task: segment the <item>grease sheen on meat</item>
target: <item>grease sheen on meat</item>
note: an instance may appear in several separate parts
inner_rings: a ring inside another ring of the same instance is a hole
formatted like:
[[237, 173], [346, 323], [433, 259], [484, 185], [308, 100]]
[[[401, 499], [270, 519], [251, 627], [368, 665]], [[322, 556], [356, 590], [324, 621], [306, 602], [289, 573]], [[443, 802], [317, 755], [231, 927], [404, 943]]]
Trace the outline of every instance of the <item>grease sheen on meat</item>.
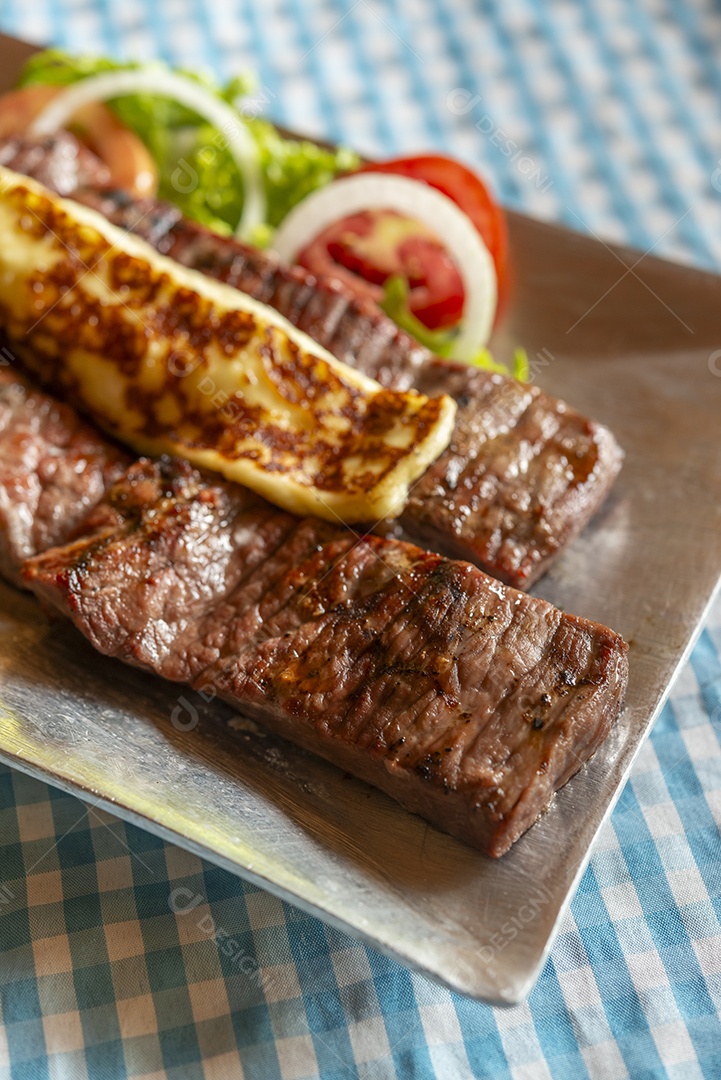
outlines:
[[469, 559], [494, 576], [519, 588], [528, 588], [587, 523], [606, 498], [621, 467], [623, 455], [611, 431], [535, 387], [522, 385], [511, 379], [436, 358], [396, 326], [375, 304], [353, 297], [337, 283], [317, 280], [302, 268], [284, 266], [272, 254], [217, 235], [182, 218], [177, 208], [152, 200], [133, 201], [125, 193], [105, 191], [101, 164], [94, 175], [88, 157], [69, 134], [46, 139], [39, 154], [37, 144], [19, 138], [0, 145], [0, 163], [40, 177], [46, 185], [69, 188], [73, 154], [77, 163], [74, 197], [101, 211], [114, 223], [133, 232], [181, 263], [230, 284], [274, 308], [339, 359], [394, 389], [414, 388], [425, 394], [449, 393], [459, 405], [451, 443], [424, 476], [406, 507], [401, 523], [410, 537], [450, 555]]
[[8, 368], [0, 368], [0, 573], [16, 584], [21, 584], [19, 570], [25, 559], [67, 539], [108, 488], [132, 461], [121, 449], [108, 442], [89, 424], [81, 420], [72, 409], [36, 390], [24, 379]]
[[222, 697], [276, 732], [385, 790], [407, 808], [490, 855], [499, 856], [537, 819], [554, 794], [603, 741], [621, 706], [627, 678], [627, 648], [620, 637], [604, 627], [564, 614], [544, 601], [509, 589], [473, 567], [398, 541], [354, 534], [315, 518], [294, 518], [241, 488], [197, 471], [182, 460], [138, 461], [110, 491], [85, 523], [83, 537], [29, 560], [23, 574], [38, 595], [67, 615], [100, 652]]
[[182, 266], [88, 207], [59, 197], [32, 179], [0, 166], [0, 323], [26, 365], [48, 387], [57, 388], [109, 432], [141, 453], [177, 453], [252, 488], [290, 511], [355, 522], [397, 517], [404, 507], [410, 486], [449, 443], [456, 411], [455, 401], [443, 393], [432, 399], [416, 392], [390, 390], [337, 360], [270, 307], [225, 284]]

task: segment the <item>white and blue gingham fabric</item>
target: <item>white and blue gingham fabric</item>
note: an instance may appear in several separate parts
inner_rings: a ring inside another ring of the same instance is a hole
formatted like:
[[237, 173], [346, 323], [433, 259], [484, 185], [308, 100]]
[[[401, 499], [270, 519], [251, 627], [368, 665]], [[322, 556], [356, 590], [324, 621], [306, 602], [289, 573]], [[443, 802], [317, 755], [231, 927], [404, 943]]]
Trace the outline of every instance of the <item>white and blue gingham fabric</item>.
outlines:
[[[540, 981], [527, 1004], [500, 1011], [455, 997], [293, 908], [178, 849], [9, 769], [0, 769], [0, 1077], [15, 1080], [163, 1080], [352, 1080], [460, 1080], [477, 1077], [529, 1080], [721, 1078], [721, 608], [716, 608], [600, 841]], [[206, 0], [121, 0], [4, 0], [0, 5], [1, 29], [35, 41], [130, 57], [159, 57], [226, 75], [251, 66], [272, 96], [272, 115], [283, 124], [381, 154], [438, 146], [468, 160], [491, 178], [504, 203], [552, 219], [707, 267], [721, 267], [721, 7], [717, 0], [442, 0]], [[193, 897], [192, 911], [168, 900]]]

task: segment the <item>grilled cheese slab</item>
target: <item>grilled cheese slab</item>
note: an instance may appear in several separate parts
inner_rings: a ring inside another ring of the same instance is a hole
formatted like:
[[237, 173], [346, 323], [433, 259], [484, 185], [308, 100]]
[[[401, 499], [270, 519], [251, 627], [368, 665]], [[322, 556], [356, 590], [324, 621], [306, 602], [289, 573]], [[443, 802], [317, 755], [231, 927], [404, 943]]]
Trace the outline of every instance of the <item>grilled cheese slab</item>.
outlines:
[[405, 505], [410, 486], [448, 445], [455, 420], [455, 403], [448, 397], [389, 390], [339, 361], [275, 311], [231, 287], [186, 268], [114, 226], [95, 211], [59, 197], [28, 178], [0, 167], [0, 322], [23, 362], [52, 388], [61, 390], [113, 435], [141, 453], [179, 455], [241, 483], [292, 512], [354, 522], [397, 516]]

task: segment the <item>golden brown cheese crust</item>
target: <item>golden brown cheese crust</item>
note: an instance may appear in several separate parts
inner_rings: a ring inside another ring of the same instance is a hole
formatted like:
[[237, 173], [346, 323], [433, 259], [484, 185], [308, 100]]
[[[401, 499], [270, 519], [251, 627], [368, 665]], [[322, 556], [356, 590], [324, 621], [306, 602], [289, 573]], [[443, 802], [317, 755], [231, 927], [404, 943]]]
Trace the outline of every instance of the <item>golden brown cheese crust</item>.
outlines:
[[92, 211], [58, 198], [33, 182], [0, 168], [0, 271], [3, 283], [0, 318], [26, 364], [49, 386], [70, 396], [109, 431], [143, 453], [175, 452], [243, 483], [288, 509], [348, 520], [370, 520], [401, 513], [410, 485], [448, 444], [456, 408], [450, 398], [389, 390], [339, 362], [272, 310], [233, 289], [164, 258], [143, 242], [124, 234]]

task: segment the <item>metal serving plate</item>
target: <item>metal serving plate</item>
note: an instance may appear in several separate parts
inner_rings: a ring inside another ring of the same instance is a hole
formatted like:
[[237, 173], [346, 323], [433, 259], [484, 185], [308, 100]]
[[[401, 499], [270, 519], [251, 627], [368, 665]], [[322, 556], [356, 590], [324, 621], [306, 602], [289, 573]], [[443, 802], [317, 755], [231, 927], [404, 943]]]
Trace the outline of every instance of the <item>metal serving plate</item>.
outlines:
[[[490, 861], [407, 813], [383, 795], [321, 761], [258, 731], [223, 707], [205, 705], [195, 694], [98, 656], [66, 623], [48, 624], [35, 601], [8, 588], [0, 589], [0, 759], [98, 804], [253, 881], [462, 993], [493, 1002], [516, 1003], [529, 994], [603, 821], [607, 818], [679, 667], [688, 654], [721, 577], [721, 325], [718, 314], [721, 279], [622, 250], [511, 213], [515, 295], [496, 345], [500, 351], [522, 341], [534, 362], [539, 384], [610, 425], [627, 451], [626, 467], [607, 507], [537, 588], [538, 593], [567, 610], [604, 622], [622, 633], [631, 645], [631, 674], [626, 712], [592, 762], [565, 787], [546, 816], [501, 861]], [[0, 41], [0, 69], [9, 84], [28, 48], [8, 39]]]

